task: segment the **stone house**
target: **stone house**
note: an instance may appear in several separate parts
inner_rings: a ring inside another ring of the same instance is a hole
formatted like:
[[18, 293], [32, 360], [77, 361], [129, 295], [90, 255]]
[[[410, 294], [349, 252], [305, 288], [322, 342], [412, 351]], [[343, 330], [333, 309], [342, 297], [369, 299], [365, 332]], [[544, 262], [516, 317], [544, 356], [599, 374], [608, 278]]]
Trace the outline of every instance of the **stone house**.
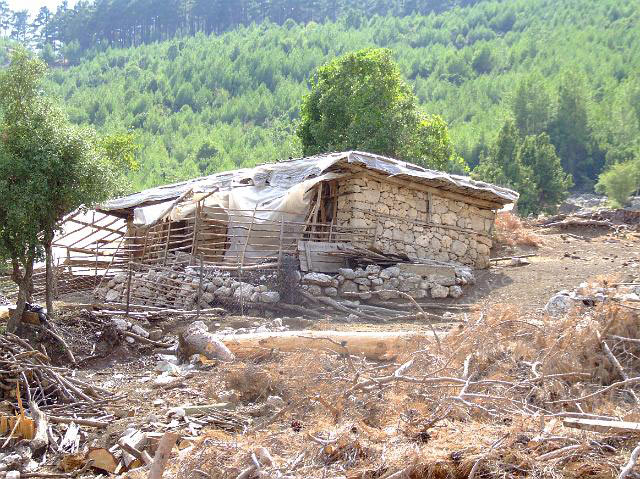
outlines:
[[119, 278], [133, 267], [152, 270], [154, 278], [162, 268], [180, 266], [184, 268], [221, 271], [229, 275], [246, 275], [250, 272], [294, 268], [303, 272], [336, 274], [344, 268], [377, 264], [383, 268], [402, 263], [447, 263], [474, 268], [488, 267], [495, 213], [505, 205], [517, 201], [519, 195], [512, 190], [369, 153], [348, 151], [285, 161], [216, 174], [175, 184], [158, 187], [106, 202], [95, 209], [102, 223], [68, 218], [95, 230], [93, 235], [82, 234], [82, 240], [71, 245], [55, 244], [59, 248], [67, 248], [60, 266], [76, 282], [79, 275], [91, 276], [93, 289], [115, 275]]

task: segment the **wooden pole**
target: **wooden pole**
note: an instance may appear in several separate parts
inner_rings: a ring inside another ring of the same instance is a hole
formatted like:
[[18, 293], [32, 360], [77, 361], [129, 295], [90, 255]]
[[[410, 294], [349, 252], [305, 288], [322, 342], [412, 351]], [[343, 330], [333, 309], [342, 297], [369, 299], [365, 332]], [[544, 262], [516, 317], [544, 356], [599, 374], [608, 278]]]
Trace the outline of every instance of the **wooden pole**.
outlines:
[[192, 243], [192, 249], [191, 253], [190, 264], [193, 265], [197, 249], [198, 243], [199, 226], [200, 220], [199, 222], [200, 216], [200, 201], [196, 205], [194, 224], [193, 238]]
[[166, 266], [168, 255], [170, 240], [172, 225], [172, 221], [169, 221], [168, 225], [167, 238], [164, 255], [164, 259], [163, 266]]
[[282, 266], [283, 249], [284, 223], [284, 213], [281, 217], [280, 232], [279, 244], [278, 257], [278, 268], [279, 270]]
[[200, 315], [201, 307], [200, 305], [202, 293], [203, 279], [203, 261], [202, 256], [200, 256], [200, 260], [199, 281], [197, 297], [197, 310], [196, 319], [198, 319]]
[[130, 309], [130, 295], [131, 291], [132, 269], [132, 264], [131, 255], [130, 258], [128, 270], [127, 292], [126, 305], [126, 315], [127, 319], [129, 317]]

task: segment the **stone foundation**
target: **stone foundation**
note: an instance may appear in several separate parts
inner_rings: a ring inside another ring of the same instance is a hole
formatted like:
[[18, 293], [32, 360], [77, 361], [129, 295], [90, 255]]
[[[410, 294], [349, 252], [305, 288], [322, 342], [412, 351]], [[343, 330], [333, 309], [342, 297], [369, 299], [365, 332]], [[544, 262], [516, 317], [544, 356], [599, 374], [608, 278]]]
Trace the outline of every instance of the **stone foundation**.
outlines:
[[376, 229], [371, 243], [362, 246], [372, 246], [386, 253], [405, 254], [410, 258], [433, 259], [440, 261], [453, 261], [478, 268], [486, 268], [489, 264], [489, 251], [492, 245], [491, 233], [495, 217], [493, 210], [427, 193], [413, 188], [383, 181], [368, 175], [362, 174], [340, 180], [338, 186], [337, 226]]
[[345, 268], [341, 269], [337, 275], [332, 275], [320, 273], [306, 273], [302, 279], [302, 289], [308, 291], [313, 297], [325, 296], [332, 298], [338, 297], [351, 300], [357, 299], [365, 301], [375, 299], [386, 301], [401, 298], [400, 292], [406, 293], [415, 299], [423, 299], [427, 298], [440, 299], [449, 297], [456, 298], [462, 296], [464, 286], [475, 283], [475, 279], [472, 272], [469, 268], [450, 265], [400, 264], [385, 268], [375, 265], [369, 265], [365, 269], [359, 268], [355, 269]]

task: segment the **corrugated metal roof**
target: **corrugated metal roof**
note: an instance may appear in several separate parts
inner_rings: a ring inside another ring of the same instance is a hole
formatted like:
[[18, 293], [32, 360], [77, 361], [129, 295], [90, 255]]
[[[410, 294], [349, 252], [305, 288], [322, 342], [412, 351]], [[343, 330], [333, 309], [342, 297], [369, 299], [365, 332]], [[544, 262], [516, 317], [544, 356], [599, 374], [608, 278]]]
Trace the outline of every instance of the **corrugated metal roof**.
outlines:
[[417, 165], [370, 153], [355, 151], [331, 153], [261, 165], [255, 167], [223, 172], [178, 183], [153, 188], [137, 193], [105, 202], [97, 210], [115, 212], [157, 202], [175, 199], [192, 189], [194, 193], [222, 190], [249, 185], [267, 185], [278, 188], [287, 189], [308, 178], [320, 175], [328, 170], [346, 164], [356, 165], [386, 175], [486, 200], [504, 205], [517, 201], [519, 194], [512, 190], [487, 183], [473, 180], [469, 177], [449, 174], [444, 172], [424, 168]]

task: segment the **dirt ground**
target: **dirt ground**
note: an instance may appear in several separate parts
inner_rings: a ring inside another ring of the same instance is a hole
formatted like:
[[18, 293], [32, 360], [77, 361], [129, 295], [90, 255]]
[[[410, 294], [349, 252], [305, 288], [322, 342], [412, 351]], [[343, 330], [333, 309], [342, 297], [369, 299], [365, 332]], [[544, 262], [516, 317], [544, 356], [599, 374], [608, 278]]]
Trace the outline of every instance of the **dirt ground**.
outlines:
[[[476, 272], [477, 284], [467, 289], [466, 294], [450, 303], [472, 304], [476, 310], [501, 304], [514, 306], [526, 314], [538, 315], [552, 294], [564, 289], [575, 289], [581, 282], [601, 278], [622, 282], [640, 277], [640, 239], [635, 232], [622, 237], [593, 230], [574, 232], [562, 232], [537, 229], [533, 231], [543, 239], [540, 247], [498, 247], [493, 252], [493, 257], [533, 254], [538, 255], [527, 259], [531, 263], [525, 266], [511, 266], [509, 261], [496, 262], [490, 269]], [[97, 363], [80, 372], [82, 377], [100, 383], [107, 388], [117, 390], [123, 397], [110, 408], [115, 415], [124, 415], [110, 427], [110, 434], [116, 435], [131, 425], [141, 426], [162, 418], [168, 408], [189, 404], [216, 402], [226, 387], [221, 370], [215, 365], [169, 388], [154, 386], [153, 379], [160, 373], [153, 371], [158, 359], [152, 356], [137, 356], [133, 354], [123, 361], [116, 356], [111, 361]], [[430, 334], [431, 326], [420, 320], [398, 323], [353, 323], [333, 320], [322, 321], [300, 318], [283, 321], [293, 330], [306, 329], [348, 331], [423, 331]], [[242, 318], [231, 316], [211, 320], [214, 330], [228, 326], [239, 327], [260, 324], [261, 318]], [[169, 320], [153, 323], [153, 327], [162, 327], [168, 335], [183, 329], [186, 322]], [[465, 313], [453, 314], [454, 321], [434, 324], [441, 335], [460, 325]], [[577, 233], [585, 239], [576, 239]]]
[[[546, 401], [545, 407], [571, 392], [582, 395], [615, 379], [600, 356], [593, 360], [593, 333], [584, 336], [579, 364], [568, 356], [560, 356], [545, 340], [546, 336], [563, 337], [585, 318], [568, 318], [563, 326], [541, 316], [542, 308], [555, 292], [574, 289], [584, 281], [597, 281], [601, 284], [636, 281], [640, 278], [640, 233], [630, 232], [618, 234], [591, 228], [565, 231], [529, 228], [539, 246], [496, 246], [492, 258], [529, 255], [526, 265], [515, 266], [510, 260], [493, 262], [489, 269], [475, 272], [477, 284], [467, 287], [461, 298], [444, 302], [470, 307], [446, 313], [436, 309], [428, 312], [444, 316], [442, 322], [349, 322], [338, 319], [285, 318], [282, 323], [291, 330], [382, 331], [410, 331], [426, 333], [419, 345], [382, 362], [346, 358], [324, 350], [283, 353], [268, 349], [233, 364], [202, 360], [194, 365], [171, 366], [171, 356], [162, 356], [156, 347], [122, 340], [95, 348], [101, 333], [86, 313], [71, 312], [58, 324], [65, 334], [79, 338], [71, 347], [82, 357], [105, 351], [104, 355], [84, 363], [76, 373], [79, 379], [115, 392], [116, 396], [104, 409], [114, 417], [106, 429], [88, 429], [88, 443], [110, 449], [129, 428], [158, 434], [177, 429], [183, 437], [182, 450], [170, 463], [165, 477], [186, 478], [288, 477], [385, 478], [403, 465], [415, 464], [415, 468], [400, 477], [471, 478], [472, 468], [485, 461], [475, 477], [552, 477], [582, 477], [613, 478], [628, 454], [630, 437], [618, 437], [608, 456], [591, 448], [593, 434], [564, 429], [561, 422], [542, 423], [529, 414], [529, 402]], [[492, 401], [523, 387], [532, 387], [525, 402], [518, 396], [508, 399], [514, 408], [498, 406], [498, 417], [483, 406], [476, 406], [452, 394], [452, 386], [435, 387], [413, 384], [374, 387], [349, 393], [352, 387], [369, 377], [395, 373], [405, 361], [414, 362], [413, 383], [432, 374], [458, 378], [468, 367], [469, 357], [477, 376], [517, 382], [517, 387], [469, 395], [476, 401]], [[582, 444], [573, 472], [567, 472], [572, 462], [553, 463], [548, 476], [536, 476], [537, 466], [529, 461], [562, 445]], [[227, 402], [234, 413], [216, 423], [170, 415], [171, 408]], [[578, 410], [638, 421], [638, 410], [617, 395], [614, 403], [600, 402], [578, 404]], [[265, 446], [281, 465], [269, 475], [243, 474], [243, 468], [256, 463], [246, 451]], [[172, 342], [191, 320], [164, 317], [147, 321], [131, 321], [149, 330], [162, 329], [164, 342]], [[230, 316], [205, 319], [213, 331], [228, 328], [252, 328], [269, 323], [270, 319]], [[558, 381], [532, 386], [539, 379], [535, 364], [553, 368], [543, 374], [605, 374], [586, 384]], [[602, 328], [608, 313], [598, 310], [590, 321]], [[282, 403], [276, 415], [268, 397], [277, 397]], [[144, 470], [120, 476], [132, 479], [147, 477]], [[557, 446], [536, 438], [543, 434], [561, 442]], [[501, 453], [495, 444], [506, 439], [509, 453]], [[436, 348], [432, 332], [434, 327], [445, 349]], [[255, 431], [250, 429], [270, 417], [273, 422]], [[629, 326], [614, 334], [634, 337]], [[522, 331], [504, 326], [513, 321], [522, 324]], [[502, 473], [516, 464], [519, 472], [506, 476]], [[632, 352], [627, 364], [636, 365], [637, 355]], [[619, 320], [627, 326], [633, 319], [622, 315]], [[481, 311], [495, 324], [483, 324]], [[461, 347], [472, 351], [465, 360]], [[297, 472], [290, 477], [280, 473], [289, 470]]]

